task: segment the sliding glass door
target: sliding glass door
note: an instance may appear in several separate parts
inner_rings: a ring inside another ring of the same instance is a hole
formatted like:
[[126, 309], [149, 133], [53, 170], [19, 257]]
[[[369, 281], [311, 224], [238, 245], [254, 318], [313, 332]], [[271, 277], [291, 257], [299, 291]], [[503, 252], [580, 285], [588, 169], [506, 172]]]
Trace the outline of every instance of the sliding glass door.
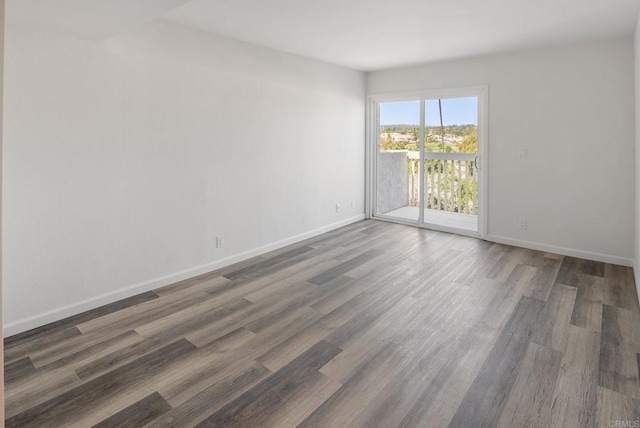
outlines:
[[485, 212], [483, 204], [485, 199], [486, 151], [486, 117], [487, 87], [425, 92], [413, 95], [382, 95], [369, 97], [368, 176], [369, 199], [370, 203], [369, 212], [372, 217], [476, 236], [485, 233]]

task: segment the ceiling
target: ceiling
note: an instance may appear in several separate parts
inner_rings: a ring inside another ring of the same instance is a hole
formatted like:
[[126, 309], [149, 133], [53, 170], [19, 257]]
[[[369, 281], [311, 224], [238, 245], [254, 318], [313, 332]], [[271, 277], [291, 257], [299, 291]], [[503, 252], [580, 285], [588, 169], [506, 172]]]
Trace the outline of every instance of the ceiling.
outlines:
[[631, 36], [640, 10], [640, 0], [343, 0], [41, 0], [7, 0], [7, 17], [35, 21], [41, 24], [93, 37], [110, 37], [145, 21], [160, 19], [240, 40], [364, 71], [369, 71], [423, 63], [609, 38]]
[[57, 30], [64, 31], [87, 37], [103, 39], [111, 38], [140, 24], [155, 19], [159, 19], [167, 12], [181, 5], [186, 4], [190, 0], [6, 0], [5, 15], [8, 21], [12, 20], [33, 22]]

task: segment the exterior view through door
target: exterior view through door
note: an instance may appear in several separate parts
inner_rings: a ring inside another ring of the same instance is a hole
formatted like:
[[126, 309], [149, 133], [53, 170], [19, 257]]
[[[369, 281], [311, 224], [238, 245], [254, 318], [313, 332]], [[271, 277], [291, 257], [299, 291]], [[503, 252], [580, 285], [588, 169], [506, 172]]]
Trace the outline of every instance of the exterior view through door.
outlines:
[[373, 161], [372, 211], [373, 217], [477, 236], [483, 233], [479, 219], [482, 215], [483, 192], [481, 144], [485, 143], [483, 136], [485, 124], [480, 118], [485, 115], [481, 108], [486, 98], [483, 91], [476, 94], [461, 96], [447, 96], [445, 92], [436, 97], [425, 96], [400, 100], [372, 97], [372, 144], [375, 154]]

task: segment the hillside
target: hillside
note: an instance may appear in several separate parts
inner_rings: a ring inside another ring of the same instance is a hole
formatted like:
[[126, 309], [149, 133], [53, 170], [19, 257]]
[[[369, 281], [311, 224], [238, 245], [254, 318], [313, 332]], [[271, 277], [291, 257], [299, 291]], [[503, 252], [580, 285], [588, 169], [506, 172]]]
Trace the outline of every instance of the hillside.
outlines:
[[[477, 153], [477, 126], [472, 124], [465, 124], [461, 125], [449, 125], [442, 128], [439, 126], [425, 126], [426, 140], [425, 150], [429, 152], [452, 152], [473, 153]], [[382, 150], [405, 150], [418, 151], [419, 126], [411, 124], [390, 124], [392, 125], [381, 125], [380, 144]]]

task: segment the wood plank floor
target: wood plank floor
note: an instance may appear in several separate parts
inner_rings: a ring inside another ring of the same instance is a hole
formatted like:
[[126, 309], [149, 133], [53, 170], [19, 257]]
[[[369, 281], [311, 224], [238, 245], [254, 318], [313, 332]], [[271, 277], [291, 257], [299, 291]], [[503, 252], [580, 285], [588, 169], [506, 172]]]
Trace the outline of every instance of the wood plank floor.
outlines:
[[[640, 419], [640, 312], [631, 268], [565, 257], [383, 222], [363, 221], [242, 263], [90, 311], [5, 340], [6, 427], [192, 427], [442, 427], [589, 427], [631, 426]], [[632, 425], [610, 425], [619, 421]]]

